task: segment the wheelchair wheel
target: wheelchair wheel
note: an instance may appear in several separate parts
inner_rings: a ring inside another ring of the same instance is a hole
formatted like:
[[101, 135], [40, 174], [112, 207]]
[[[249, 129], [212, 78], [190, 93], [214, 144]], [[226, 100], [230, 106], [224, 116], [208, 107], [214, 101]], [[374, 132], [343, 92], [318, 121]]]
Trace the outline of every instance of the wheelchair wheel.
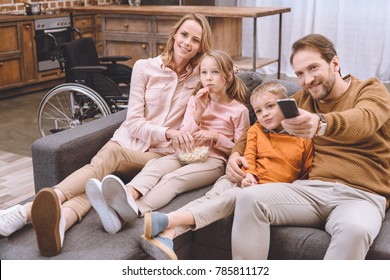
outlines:
[[38, 124], [41, 136], [45, 136], [48, 135], [81, 125], [85, 123], [111, 114], [109, 107], [105, 101], [97, 92], [90, 88], [80, 84], [71, 83], [67, 83], [58, 86], [52, 89], [45, 95], [40, 104], [38, 112]]

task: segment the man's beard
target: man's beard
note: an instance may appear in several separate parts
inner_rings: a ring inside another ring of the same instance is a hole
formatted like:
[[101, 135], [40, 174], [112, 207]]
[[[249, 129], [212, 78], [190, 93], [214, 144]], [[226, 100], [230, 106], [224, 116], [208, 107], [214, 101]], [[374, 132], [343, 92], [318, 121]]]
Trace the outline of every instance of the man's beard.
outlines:
[[[332, 90], [335, 83], [335, 74], [332, 72], [330, 67], [329, 66], [328, 78], [325, 82], [325, 80], [322, 81], [323, 91], [320, 95], [320, 96], [316, 98], [313, 96], [312, 96], [314, 100], [319, 101], [324, 100], [328, 97]], [[316, 83], [316, 80], [314, 80], [313, 83]], [[309, 90], [305, 90], [309, 93], [310, 93]]]

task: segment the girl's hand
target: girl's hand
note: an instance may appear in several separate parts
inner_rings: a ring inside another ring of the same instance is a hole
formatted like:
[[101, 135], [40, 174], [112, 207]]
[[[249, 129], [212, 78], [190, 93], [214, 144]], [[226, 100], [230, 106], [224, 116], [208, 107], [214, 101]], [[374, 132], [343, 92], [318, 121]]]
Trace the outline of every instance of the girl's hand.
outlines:
[[216, 132], [205, 130], [201, 130], [194, 132], [192, 135], [194, 139], [198, 144], [198, 145], [203, 143], [206, 142], [211, 142], [211, 141], [215, 142], [218, 140], [219, 136], [220, 135]]
[[209, 90], [206, 86], [206, 88], [203, 88], [198, 91], [195, 96], [195, 111], [200, 114], [204, 114], [203, 113], [206, 108], [208, 104], [210, 99], [209, 94]]
[[256, 185], [257, 183], [257, 181], [253, 174], [249, 173], [248, 172], [243, 180], [242, 179], [241, 186], [242, 188]]

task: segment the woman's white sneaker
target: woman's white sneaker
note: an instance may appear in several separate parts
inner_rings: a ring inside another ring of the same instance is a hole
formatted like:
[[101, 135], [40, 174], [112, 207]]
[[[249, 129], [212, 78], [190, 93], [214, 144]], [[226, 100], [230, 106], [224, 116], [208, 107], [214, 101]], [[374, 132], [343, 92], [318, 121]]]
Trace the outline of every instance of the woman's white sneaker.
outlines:
[[110, 207], [105, 200], [102, 194], [102, 184], [99, 180], [95, 179], [91, 179], [87, 181], [86, 188], [86, 193], [93, 207], [98, 214], [104, 228], [106, 232], [113, 234], [118, 232], [121, 228], [121, 222], [115, 210]]
[[24, 227], [24, 226], [27, 222], [27, 218], [26, 211], [24, 206], [18, 204], [7, 209], [1, 210], [0, 211], [0, 235], [3, 236], [8, 236], [15, 232], [16, 231]]

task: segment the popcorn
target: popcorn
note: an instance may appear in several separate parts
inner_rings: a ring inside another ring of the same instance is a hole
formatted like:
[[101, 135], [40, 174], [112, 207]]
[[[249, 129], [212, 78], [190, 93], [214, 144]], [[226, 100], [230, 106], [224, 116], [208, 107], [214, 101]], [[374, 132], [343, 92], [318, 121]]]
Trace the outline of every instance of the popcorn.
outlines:
[[181, 163], [182, 162], [183, 164], [187, 164], [195, 162], [204, 161], [207, 159], [209, 151], [209, 146], [197, 146], [199, 147], [195, 147], [191, 152], [177, 152], [177, 156]]

